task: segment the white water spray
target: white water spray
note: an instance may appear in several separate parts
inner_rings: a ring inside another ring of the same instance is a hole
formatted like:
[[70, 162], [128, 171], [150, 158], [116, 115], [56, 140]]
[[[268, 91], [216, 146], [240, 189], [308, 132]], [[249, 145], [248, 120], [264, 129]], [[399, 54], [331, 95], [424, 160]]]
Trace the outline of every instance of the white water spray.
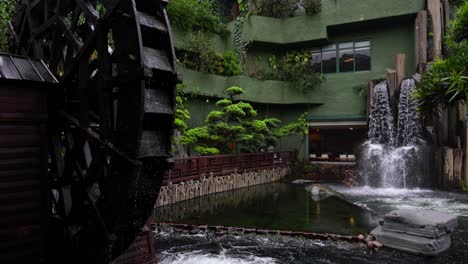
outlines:
[[379, 83], [374, 89], [369, 128], [369, 140], [363, 144], [363, 151], [361, 175], [363, 184], [375, 187], [392, 188], [412, 188], [422, 186], [424, 179], [423, 167], [425, 152], [425, 143], [422, 138], [421, 119], [417, 109], [417, 102], [410, 97], [416, 86], [414, 79], [407, 79], [402, 82], [398, 112], [397, 125], [395, 129], [393, 114], [391, 110], [388, 89], [386, 82]]

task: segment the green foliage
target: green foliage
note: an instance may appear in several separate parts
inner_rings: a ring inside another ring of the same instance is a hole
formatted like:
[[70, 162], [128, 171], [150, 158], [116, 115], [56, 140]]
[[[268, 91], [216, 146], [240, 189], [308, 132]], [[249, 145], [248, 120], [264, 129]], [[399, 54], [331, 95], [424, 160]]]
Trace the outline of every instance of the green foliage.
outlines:
[[277, 62], [277, 58], [273, 56], [269, 58], [270, 65], [272, 73], [270, 77], [274, 79], [291, 82], [294, 87], [301, 90], [303, 92], [314, 89], [322, 84], [325, 79], [323, 75], [314, 71], [310, 63], [310, 52], [307, 50], [294, 50], [286, 53], [286, 55], [281, 58], [280, 63]]
[[242, 38], [243, 32], [243, 24], [248, 16], [249, 16], [250, 12], [249, 0], [237, 0], [238, 2], [240, 13], [236, 19], [234, 25], [234, 32], [233, 37], [234, 51], [236, 55], [239, 59], [240, 66], [242, 71], [245, 70], [245, 64], [247, 56], [247, 47], [250, 42], [244, 42]]
[[226, 33], [227, 29], [225, 23], [223, 23], [221, 16], [215, 10], [211, 0], [170, 0], [167, 10], [172, 23], [179, 28], [185, 31], [199, 31], [197, 30], [222, 34]]
[[298, 122], [288, 125], [282, 128], [278, 128], [281, 121], [275, 118], [256, 119], [257, 111], [248, 103], [240, 101], [236, 101], [234, 97], [239, 96], [245, 92], [242, 88], [234, 86], [225, 90], [231, 99], [224, 98], [215, 103], [221, 109], [211, 111], [205, 120], [205, 126], [190, 129], [181, 137], [181, 144], [194, 146], [194, 150], [203, 155], [224, 154], [232, 153], [235, 151], [232, 147], [234, 143], [239, 145], [242, 152], [258, 152], [271, 146], [275, 146], [278, 140], [283, 136], [306, 133], [307, 122], [305, 120], [305, 115], [300, 117]]
[[279, 129], [276, 133], [277, 136], [280, 137], [288, 136], [296, 134], [305, 135], [309, 134], [308, 133], [307, 113], [305, 113], [300, 116], [296, 122], [287, 125]]
[[421, 82], [414, 94], [414, 97], [420, 101], [419, 106], [420, 112], [429, 113], [439, 107], [446, 107], [451, 105], [460, 100], [464, 100], [468, 98], [468, 74], [466, 64], [468, 61], [468, 45], [461, 45], [454, 48], [454, 55], [444, 60], [439, 60], [433, 63], [430, 67], [424, 74]]
[[312, 15], [317, 13], [321, 11], [321, 0], [303, 0], [302, 3], [307, 15]]
[[226, 51], [224, 55], [215, 51], [211, 40], [207, 34], [200, 31], [188, 34], [188, 48], [184, 50], [177, 50], [178, 66], [202, 72], [203, 72], [225, 76], [232, 76], [239, 75], [242, 73], [238, 57], [231, 51]]
[[182, 133], [184, 133], [188, 128], [188, 126], [185, 121], [191, 118], [190, 113], [186, 105], [187, 101], [187, 98], [185, 92], [185, 84], [178, 84], [176, 90], [176, 104], [175, 121], [175, 125], [176, 129]]
[[461, 185], [462, 191], [468, 192], [468, 187], [465, 181], [463, 180], [465, 179], [461, 179]]
[[234, 76], [239, 75], [243, 72], [242, 71], [239, 59], [232, 51], [228, 50], [223, 55], [223, 68], [224, 68], [223, 72], [225, 76]]
[[294, 13], [297, 8], [298, 0], [254, 0], [255, 8], [255, 14], [263, 16], [279, 18], [285, 18], [293, 16]]
[[467, 66], [468, 60], [468, 43], [465, 39], [468, 35], [464, 37], [463, 32], [467, 32], [468, 24], [468, 2], [465, 2], [457, 11], [454, 19], [451, 23], [447, 37], [446, 44], [453, 50], [453, 55], [445, 59], [436, 61], [432, 63], [424, 74], [421, 82], [417, 89], [414, 93], [414, 97], [419, 100], [419, 110], [427, 115], [441, 107], [445, 108], [461, 100], [466, 100], [468, 97], [468, 70]]
[[231, 87], [226, 89], [226, 91], [230, 98], [231, 98], [237, 95], [240, 95], [246, 92], [243, 89], [243, 88], [237, 86], [233, 86]]
[[13, 0], [1, 0], [0, 3], [0, 51], [7, 52], [8, 36], [7, 37], [8, 31], [8, 23], [12, 18], [14, 14], [15, 2], [17, 1]]
[[448, 30], [447, 39], [449, 45], [453, 45], [454, 43], [462, 41], [464, 39], [468, 38], [468, 2], [465, 1], [457, 10], [455, 14], [455, 19], [453, 19], [450, 23], [449, 32]]

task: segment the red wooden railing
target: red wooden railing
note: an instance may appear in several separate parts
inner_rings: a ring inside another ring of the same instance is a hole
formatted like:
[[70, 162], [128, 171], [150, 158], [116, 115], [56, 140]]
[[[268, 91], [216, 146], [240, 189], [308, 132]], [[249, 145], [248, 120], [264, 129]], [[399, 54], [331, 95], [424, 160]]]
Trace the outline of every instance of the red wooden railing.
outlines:
[[175, 164], [173, 169], [166, 172], [163, 183], [165, 186], [169, 183], [176, 183], [199, 179], [202, 174], [209, 176], [211, 172], [215, 176], [225, 176], [237, 170], [239, 172], [274, 168], [287, 166], [293, 161], [297, 159], [297, 152], [289, 151], [291, 152], [273, 152], [231, 155], [200, 156], [185, 158], [179, 158], [175, 160]]

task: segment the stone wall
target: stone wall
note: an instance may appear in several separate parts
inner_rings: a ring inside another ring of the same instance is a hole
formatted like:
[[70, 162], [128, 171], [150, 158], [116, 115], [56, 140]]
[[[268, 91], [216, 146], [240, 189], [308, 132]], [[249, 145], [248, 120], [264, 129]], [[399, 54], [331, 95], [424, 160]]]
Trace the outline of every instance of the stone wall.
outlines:
[[183, 201], [206, 195], [228, 191], [247, 187], [262, 184], [278, 181], [287, 176], [290, 172], [290, 167], [283, 167], [281, 168], [275, 168], [267, 170], [251, 171], [239, 173], [235, 172], [227, 176], [217, 177], [213, 176], [213, 174], [207, 175], [201, 175], [200, 179], [176, 184], [169, 184], [166, 186], [161, 187], [156, 204], [156, 207], [172, 204]]

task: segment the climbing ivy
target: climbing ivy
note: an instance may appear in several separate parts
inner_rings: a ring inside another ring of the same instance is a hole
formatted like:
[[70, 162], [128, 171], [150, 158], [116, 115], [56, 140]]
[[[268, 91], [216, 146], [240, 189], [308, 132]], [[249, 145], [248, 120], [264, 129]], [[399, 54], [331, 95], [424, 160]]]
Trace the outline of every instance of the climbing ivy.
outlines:
[[249, 15], [250, 13], [249, 4], [249, 0], [238, 0], [239, 9], [240, 13], [238, 17], [235, 19], [234, 28], [233, 40], [234, 46], [234, 51], [239, 59], [242, 70], [245, 70], [245, 64], [247, 56], [247, 47], [250, 42], [244, 42], [242, 36], [243, 38], [243, 24]]
[[8, 32], [8, 23], [12, 18], [14, 14], [15, 2], [17, 1], [13, 0], [1, 0], [0, 3], [0, 51], [7, 52]]

